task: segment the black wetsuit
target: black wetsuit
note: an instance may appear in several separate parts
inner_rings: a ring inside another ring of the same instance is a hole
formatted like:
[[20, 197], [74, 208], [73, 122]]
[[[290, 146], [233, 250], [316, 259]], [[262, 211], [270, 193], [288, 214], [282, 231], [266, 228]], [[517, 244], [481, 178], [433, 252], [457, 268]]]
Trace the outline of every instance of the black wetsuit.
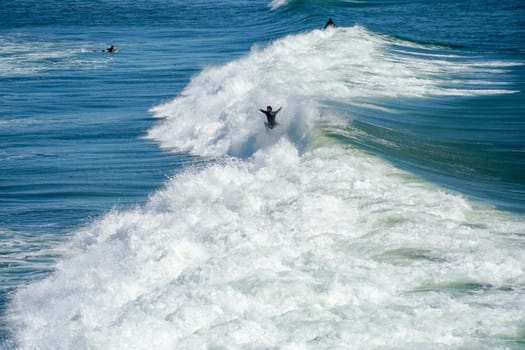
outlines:
[[326, 24], [325, 25], [323, 29], [325, 29], [329, 27], [335, 27], [335, 24], [331, 18], [330, 18]]
[[282, 107], [275, 111], [271, 111], [260, 109], [260, 111], [266, 115], [268, 123], [268, 127], [271, 129], [272, 128], [276, 125], [276, 121], [275, 121], [277, 113], [281, 110]]

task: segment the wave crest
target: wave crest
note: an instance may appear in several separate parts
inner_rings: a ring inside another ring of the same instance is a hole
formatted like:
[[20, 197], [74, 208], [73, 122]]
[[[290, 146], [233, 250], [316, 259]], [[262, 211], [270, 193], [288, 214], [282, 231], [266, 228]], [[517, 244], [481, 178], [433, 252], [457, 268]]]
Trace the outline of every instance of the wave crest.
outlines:
[[[225, 156], [246, 157], [258, 150], [274, 143], [279, 138], [285, 136], [295, 143], [304, 144], [308, 143], [312, 127], [322, 116], [327, 117], [320, 109], [325, 103], [357, 103], [361, 100], [372, 100], [382, 98], [414, 97], [418, 98], [433, 95], [466, 95], [508, 92], [503, 89], [496, 91], [461, 88], [463, 81], [476, 76], [485, 76], [499, 67], [494, 68], [484, 62], [480, 74], [480, 63], [459, 60], [445, 57], [436, 58], [434, 50], [373, 33], [358, 25], [352, 27], [312, 31], [288, 36], [273, 42], [265, 47], [254, 46], [247, 56], [220, 66], [208, 68], [196, 76], [178, 97], [171, 101], [151, 109], [154, 116], [165, 119], [149, 131], [148, 137], [159, 141], [162, 147], [196, 155], [216, 157]], [[257, 110], [268, 105], [284, 108], [277, 117], [281, 126], [268, 134], [264, 128], [264, 115]]]

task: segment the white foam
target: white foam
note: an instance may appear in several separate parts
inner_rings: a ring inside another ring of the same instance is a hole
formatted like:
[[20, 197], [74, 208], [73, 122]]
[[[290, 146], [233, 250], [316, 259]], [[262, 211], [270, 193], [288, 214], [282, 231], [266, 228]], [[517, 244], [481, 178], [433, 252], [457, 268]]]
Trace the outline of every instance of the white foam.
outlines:
[[[502, 87], [474, 89], [472, 83], [481, 85], [485, 81], [478, 77], [481, 69], [485, 76], [501, 65], [495, 61], [492, 68], [485, 61], [476, 63], [468, 60], [427, 59], [390, 50], [390, 45], [400, 45], [400, 41], [372, 33], [359, 26], [348, 28], [337, 28], [324, 31], [316, 30], [283, 38], [263, 48], [254, 47], [247, 56], [219, 67], [210, 67], [195, 77], [183, 92], [172, 101], [151, 109], [156, 117], [165, 119], [147, 133], [149, 137], [158, 141], [163, 147], [203, 156], [218, 156], [229, 155], [239, 157], [249, 156], [255, 151], [274, 143], [277, 138], [285, 135], [296, 142], [303, 144], [308, 143], [310, 128], [320, 116], [319, 106], [326, 102], [352, 103], [358, 99], [378, 99], [386, 97], [411, 97], [420, 98], [435, 95], [473, 95], [515, 92]], [[275, 107], [284, 106], [278, 117], [281, 126], [268, 134], [263, 125], [264, 115], [257, 110], [270, 104]]]
[[[525, 220], [470, 203], [456, 195], [438, 189], [365, 154], [340, 147], [325, 147], [301, 153], [285, 139], [244, 161], [227, 160], [200, 170], [189, 170], [171, 180], [141, 208], [125, 212], [113, 212], [80, 232], [68, 250], [71, 255], [59, 264], [53, 276], [17, 292], [10, 315], [21, 349], [45, 348], [140, 349], [172, 349], [265, 347], [270, 348], [338, 348], [359, 349], [385, 346], [405, 349], [470, 347], [490, 350], [501, 335], [516, 335], [523, 320], [525, 261], [524, 244]], [[469, 282], [482, 286], [469, 292]]]

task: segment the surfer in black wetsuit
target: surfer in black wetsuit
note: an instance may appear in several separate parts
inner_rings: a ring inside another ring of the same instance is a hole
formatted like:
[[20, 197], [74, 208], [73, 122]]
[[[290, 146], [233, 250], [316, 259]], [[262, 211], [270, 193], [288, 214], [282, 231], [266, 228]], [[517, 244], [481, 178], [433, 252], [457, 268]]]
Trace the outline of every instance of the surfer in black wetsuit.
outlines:
[[323, 30], [329, 27], [335, 27], [335, 23], [333, 22], [332, 18], [329, 18], [329, 19], [325, 25], [323, 29]]
[[112, 53], [116, 52], [117, 49], [116, 48], [114, 45], [111, 45], [110, 47], [104, 50], [104, 52]]
[[272, 107], [268, 105], [266, 110], [260, 109], [260, 111], [266, 115], [267, 119], [267, 127], [271, 129], [277, 124], [275, 120], [276, 118], [277, 113], [281, 110], [282, 107], [275, 111], [272, 111]]

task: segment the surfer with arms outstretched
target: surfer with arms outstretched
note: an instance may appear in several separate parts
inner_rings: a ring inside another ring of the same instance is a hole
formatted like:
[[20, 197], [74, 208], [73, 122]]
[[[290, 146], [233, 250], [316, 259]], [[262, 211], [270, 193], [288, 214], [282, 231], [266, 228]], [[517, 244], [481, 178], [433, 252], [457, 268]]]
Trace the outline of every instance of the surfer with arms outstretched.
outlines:
[[267, 119], [267, 123], [266, 124], [267, 128], [272, 129], [277, 125], [276, 121], [275, 121], [277, 113], [283, 108], [281, 107], [275, 111], [272, 111], [272, 107], [268, 105], [266, 110], [260, 109], [259, 110], [266, 115]]

